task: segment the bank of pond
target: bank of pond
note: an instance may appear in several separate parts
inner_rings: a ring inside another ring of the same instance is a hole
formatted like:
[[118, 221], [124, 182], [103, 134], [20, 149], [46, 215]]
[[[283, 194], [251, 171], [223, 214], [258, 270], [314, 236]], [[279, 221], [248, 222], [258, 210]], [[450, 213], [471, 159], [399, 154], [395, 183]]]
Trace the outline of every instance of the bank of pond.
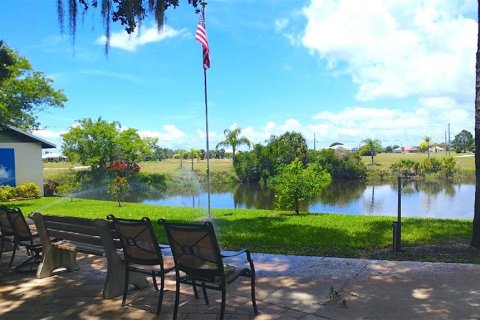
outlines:
[[[214, 223], [222, 248], [234, 250], [247, 247], [254, 252], [266, 253], [347, 257], [364, 257], [377, 250], [389, 250], [392, 245], [392, 227], [393, 217], [337, 214], [306, 214], [296, 215], [288, 211], [241, 209], [212, 209], [210, 218], [204, 208], [157, 206], [145, 204], [124, 202], [120, 208], [115, 201], [108, 201], [81, 199], [72, 199], [61, 197], [44, 197], [39, 199], [5, 202], [6, 206], [18, 206], [26, 214], [37, 211], [42, 213], [90, 218], [105, 218], [109, 213], [121, 217], [136, 219], [146, 216], [153, 221], [160, 241], [166, 241], [163, 229], [155, 222], [160, 218], [175, 221], [204, 221], [208, 218]], [[471, 236], [471, 220], [422, 218], [403, 218], [402, 223], [402, 243], [405, 247], [417, 245], [440, 245], [456, 242], [468, 243]]]

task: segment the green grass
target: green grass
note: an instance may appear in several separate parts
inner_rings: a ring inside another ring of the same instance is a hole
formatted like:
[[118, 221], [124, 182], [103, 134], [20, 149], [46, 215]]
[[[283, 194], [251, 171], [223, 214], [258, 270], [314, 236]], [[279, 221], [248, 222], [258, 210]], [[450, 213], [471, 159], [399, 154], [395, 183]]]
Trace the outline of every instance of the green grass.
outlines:
[[[141, 168], [141, 172], [148, 173], [157, 173], [171, 175], [175, 173], [180, 167], [180, 159], [169, 159], [162, 161], [153, 161], [143, 162], [139, 163]], [[221, 172], [230, 172], [233, 170], [232, 159], [210, 159], [210, 170], [212, 173]], [[206, 160], [199, 160], [193, 159], [193, 170], [201, 172], [206, 172], [207, 165]], [[182, 162], [183, 167], [187, 169], [191, 169], [192, 165], [190, 159], [184, 159]]]
[[[162, 161], [148, 161], [139, 163], [142, 173], [154, 173], [163, 174], [169, 177], [175, 176], [181, 167], [180, 159], [169, 159]], [[69, 162], [49, 162], [47, 163], [43, 163], [43, 173], [44, 179], [50, 179], [63, 172], [67, 173], [70, 170], [86, 170], [83, 168], [79, 169], [82, 165]], [[212, 175], [219, 174], [234, 175], [232, 161], [231, 159], [210, 159], [210, 171]], [[206, 160], [200, 160], [198, 161], [194, 159], [193, 166], [194, 171], [200, 175], [206, 175], [206, 171], [207, 165]], [[190, 159], [184, 159], [182, 163], [183, 167], [188, 170], [191, 170], [192, 166]]]
[[[325, 214], [295, 215], [289, 212], [264, 210], [228, 209], [212, 209], [213, 220], [222, 248], [234, 250], [247, 247], [253, 252], [266, 253], [347, 257], [364, 257], [373, 252], [391, 247], [392, 237], [392, 221], [396, 218], [392, 217]], [[72, 202], [66, 198], [43, 198], [39, 199], [4, 203], [7, 205], [20, 207], [24, 213], [38, 211], [42, 213], [85, 217], [90, 218], [104, 218], [109, 214], [129, 218], [139, 218], [147, 215], [154, 222], [160, 241], [166, 241], [164, 234], [156, 222], [160, 218], [178, 221], [192, 221], [203, 220], [207, 217], [204, 209], [177, 207], [162, 207], [143, 204], [126, 203], [120, 208], [112, 201], [100, 201], [76, 199]], [[467, 243], [471, 235], [471, 221], [412, 218], [403, 218], [402, 241], [403, 246], [424, 245], [442, 245], [453, 241]]]

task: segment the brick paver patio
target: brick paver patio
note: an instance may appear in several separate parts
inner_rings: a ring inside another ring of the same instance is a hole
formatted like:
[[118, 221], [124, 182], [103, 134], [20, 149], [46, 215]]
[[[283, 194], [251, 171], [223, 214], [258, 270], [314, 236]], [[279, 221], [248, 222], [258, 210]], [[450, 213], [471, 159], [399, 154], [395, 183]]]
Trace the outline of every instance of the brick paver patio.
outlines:
[[[254, 254], [254, 258], [257, 271], [257, 298], [260, 315], [254, 316], [250, 300], [248, 279], [229, 288], [225, 319], [480, 319], [480, 265], [378, 261], [313, 257], [301, 257]], [[106, 259], [97, 256], [77, 255], [81, 270], [76, 272], [60, 272], [55, 276], [37, 280], [34, 274], [20, 274], [7, 269], [10, 254], [3, 254], [0, 264], [0, 319], [154, 319], [158, 294], [152, 287], [141, 290], [131, 290], [128, 297], [128, 305], [121, 308], [121, 297], [103, 301], [101, 294], [105, 273]], [[220, 297], [217, 292], [209, 291], [210, 305], [205, 305], [200, 291], [200, 299], [195, 299], [192, 290], [183, 285], [178, 319], [218, 319]], [[172, 319], [175, 284], [173, 276], [168, 274], [162, 312], [156, 319]]]

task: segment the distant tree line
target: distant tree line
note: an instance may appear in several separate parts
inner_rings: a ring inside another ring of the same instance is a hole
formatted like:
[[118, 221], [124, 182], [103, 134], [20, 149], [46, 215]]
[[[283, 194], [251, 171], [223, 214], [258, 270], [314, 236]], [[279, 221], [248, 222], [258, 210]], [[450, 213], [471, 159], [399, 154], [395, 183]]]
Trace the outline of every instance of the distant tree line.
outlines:
[[315, 164], [330, 174], [333, 179], [361, 179], [366, 177], [366, 167], [362, 162], [360, 156], [355, 152], [338, 153], [331, 149], [324, 149], [320, 151], [309, 150], [304, 137], [299, 132], [287, 132], [279, 136], [273, 136], [265, 143], [267, 145], [255, 144], [252, 150], [247, 152], [239, 152], [234, 163], [234, 170], [240, 181], [245, 182], [268, 182], [270, 178], [276, 176], [283, 166], [287, 165], [298, 159], [302, 165], [306, 167], [311, 164]]

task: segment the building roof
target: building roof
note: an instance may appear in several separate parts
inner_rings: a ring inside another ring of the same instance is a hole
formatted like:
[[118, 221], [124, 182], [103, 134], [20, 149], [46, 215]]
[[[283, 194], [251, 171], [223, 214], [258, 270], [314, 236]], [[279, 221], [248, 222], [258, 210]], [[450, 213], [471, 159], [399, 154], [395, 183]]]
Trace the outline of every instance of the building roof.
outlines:
[[0, 132], [0, 142], [2, 142], [1, 136], [4, 135], [10, 136], [10, 137], [15, 139], [21, 142], [29, 142], [40, 143], [43, 149], [44, 148], [56, 148], [56, 145], [40, 138], [33, 135], [29, 133], [25, 132], [20, 129], [13, 126], [7, 124], [3, 132]]

